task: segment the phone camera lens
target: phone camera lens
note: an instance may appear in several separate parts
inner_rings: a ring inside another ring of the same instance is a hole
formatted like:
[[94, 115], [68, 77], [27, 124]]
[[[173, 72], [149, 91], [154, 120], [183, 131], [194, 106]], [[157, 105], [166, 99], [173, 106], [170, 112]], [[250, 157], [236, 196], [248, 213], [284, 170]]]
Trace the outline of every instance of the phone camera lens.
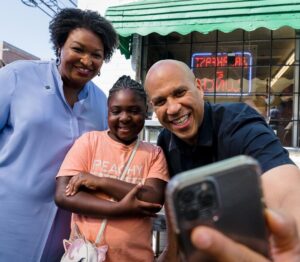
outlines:
[[181, 196], [181, 201], [184, 203], [189, 203], [193, 201], [195, 196], [194, 192], [190, 190], [186, 191], [184, 191]]
[[203, 182], [201, 185], [201, 189], [197, 197], [199, 205], [202, 209], [208, 209], [214, 207], [216, 204], [216, 196], [215, 198], [216, 193], [213, 184], [210, 182]]
[[199, 202], [201, 207], [204, 208], [208, 208], [212, 206], [213, 206], [214, 202], [214, 196], [209, 192], [205, 192], [200, 194], [199, 195]]

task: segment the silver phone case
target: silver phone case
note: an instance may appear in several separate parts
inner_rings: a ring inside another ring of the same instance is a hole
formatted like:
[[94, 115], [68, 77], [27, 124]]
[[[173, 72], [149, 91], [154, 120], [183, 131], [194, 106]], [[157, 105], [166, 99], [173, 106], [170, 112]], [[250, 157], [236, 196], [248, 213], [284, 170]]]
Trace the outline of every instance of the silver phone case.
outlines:
[[[197, 261], [204, 256], [194, 248], [190, 240], [190, 234], [192, 229], [198, 225], [206, 225], [217, 229], [221, 231], [226, 235], [260, 253], [269, 258], [268, 233], [264, 218], [264, 204], [260, 180], [261, 171], [258, 162], [252, 158], [248, 156], [241, 155], [181, 173], [172, 178], [168, 184], [166, 191], [166, 205], [172, 227], [178, 237], [179, 243], [184, 255], [185, 261]], [[211, 203], [208, 201], [201, 202], [204, 198], [203, 188], [210, 193], [215, 202], [205, 209], [204, 204]], [[194, 197], [187, 196], [191, 192], [196, 192]], [[200, 215], [196, 215], [198, 207]]]

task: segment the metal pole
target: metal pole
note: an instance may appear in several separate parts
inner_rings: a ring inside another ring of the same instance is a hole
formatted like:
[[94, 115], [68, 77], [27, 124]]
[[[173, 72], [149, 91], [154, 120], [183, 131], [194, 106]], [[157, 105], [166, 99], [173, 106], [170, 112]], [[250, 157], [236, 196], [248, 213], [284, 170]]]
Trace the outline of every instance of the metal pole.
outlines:
[[296, 147], [299, 146], [298, 138], [299, 136], [299, 130], [298, 126], [299, 120], [299, 89], [300, 91], [299, 84], [299, 76], [300, 72], [299, 68], [300, 54], [299, 50], [300, 46], [300, 38], [299, 40], [300, 35], [300, 31], [296, 30], [295, 51], [295, 60], [294, 77], [294, 81], [293, 100], [293, 104], [292, 131], [292, 147]]

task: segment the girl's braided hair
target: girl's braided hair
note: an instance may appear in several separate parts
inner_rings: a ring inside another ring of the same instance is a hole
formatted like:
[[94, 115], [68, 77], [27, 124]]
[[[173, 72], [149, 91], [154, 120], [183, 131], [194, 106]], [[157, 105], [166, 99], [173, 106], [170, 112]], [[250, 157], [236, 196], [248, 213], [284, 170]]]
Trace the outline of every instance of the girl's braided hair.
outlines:
[[129, 76], [124, 75], [120, 77], [109, 91], [108, 99], [108, 103], [111, 98], [113, 94], [121, 90], [129, 89], [131, 90], [141, 97], [145, 105], [147, 106], [147, 96], [145, 90], [141, 84], [134, 80]]

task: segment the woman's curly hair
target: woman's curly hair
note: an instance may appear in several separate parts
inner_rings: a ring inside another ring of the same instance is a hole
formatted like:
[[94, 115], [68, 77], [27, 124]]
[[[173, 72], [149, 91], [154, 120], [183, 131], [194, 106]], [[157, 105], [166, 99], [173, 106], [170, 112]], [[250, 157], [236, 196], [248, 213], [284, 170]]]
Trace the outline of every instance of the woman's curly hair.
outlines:
[[50, 39], [53, 45], [53, 48], [57, 57], [59, 56], [59, 49], [63, 46], [67, 39], [71, 31], [78, 28], [83, 28], [91, 31], [95, 34], [101, 39], [104, 46], [104, 60], [109, 61], [114, 51], [118, 45], [118, 37], [116, 31], [108, 20], [101, 16], [98, 12], [90, 10], [83, 10], [75, 8], [65, 8], [60, 11], [52, 20], [49, 25]]

